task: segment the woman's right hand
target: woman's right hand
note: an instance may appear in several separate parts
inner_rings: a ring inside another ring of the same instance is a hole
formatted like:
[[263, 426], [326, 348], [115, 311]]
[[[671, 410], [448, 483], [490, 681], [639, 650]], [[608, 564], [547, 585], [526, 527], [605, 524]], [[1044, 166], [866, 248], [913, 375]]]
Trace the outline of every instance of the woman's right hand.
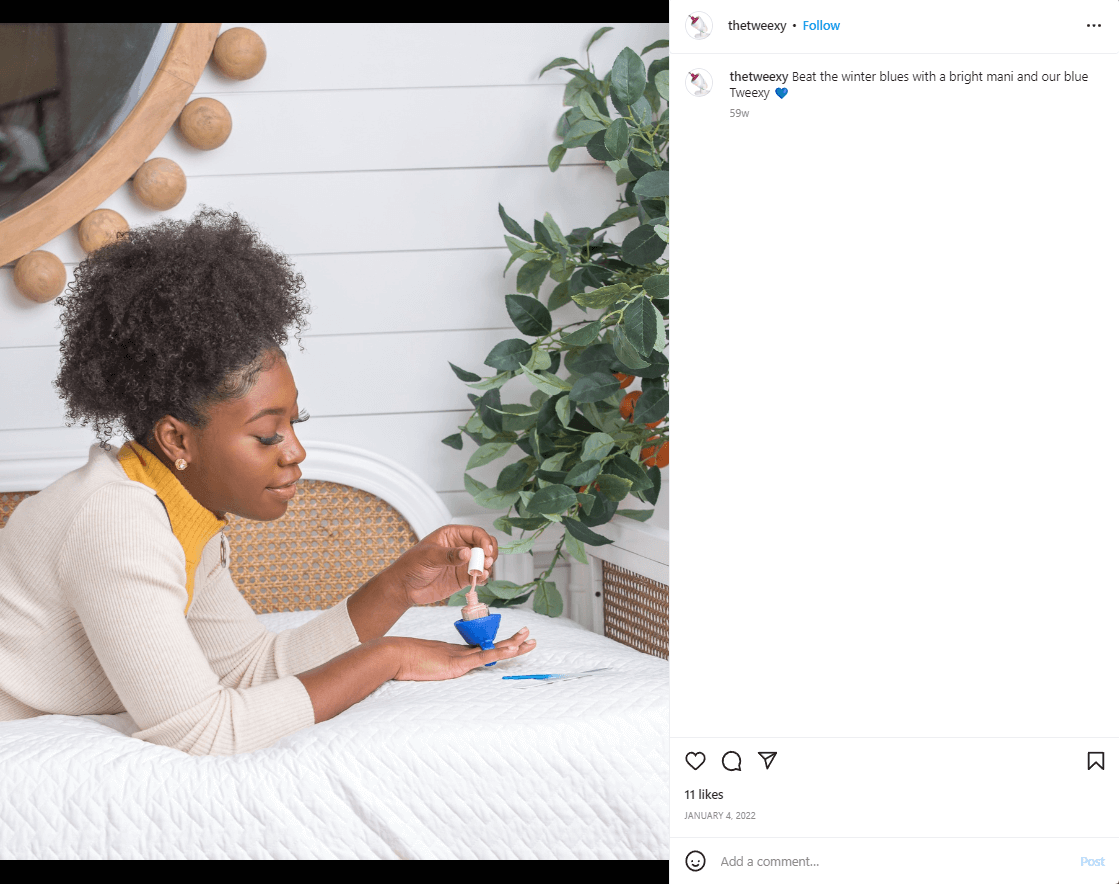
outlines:
[[524, 627], [512, 637], [495, 643], [494, 650], [483, 650], [476, 647], [437, 641], [398, 637], [387, 637], [379, 641], [391, 644], [398, 666], [394, 680], [422, 681], [451, 679], [460, 677], [472, 669], [482, 667], [490, 663], [517, 657], [532, 651], [536, 645], [535, 640], [528, 637], [529, 631]]

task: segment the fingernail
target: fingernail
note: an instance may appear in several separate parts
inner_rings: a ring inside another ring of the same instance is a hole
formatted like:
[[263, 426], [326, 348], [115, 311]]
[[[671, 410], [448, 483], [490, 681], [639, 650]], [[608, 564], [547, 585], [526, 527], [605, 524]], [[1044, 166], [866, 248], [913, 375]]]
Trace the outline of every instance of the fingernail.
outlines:
[[518, 635], [526, 633], [529, 630], [526, 628], [521, 628], [517, 633]]
[[528, 639], [523, 643], [526, 645], [533, 645], [537, 642], [536, 641], [535, 639]]

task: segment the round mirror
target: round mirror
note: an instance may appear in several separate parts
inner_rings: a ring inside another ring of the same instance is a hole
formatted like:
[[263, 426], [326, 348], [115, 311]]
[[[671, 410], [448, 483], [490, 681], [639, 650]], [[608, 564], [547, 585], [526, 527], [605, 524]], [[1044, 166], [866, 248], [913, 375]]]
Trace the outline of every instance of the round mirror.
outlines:
[[0, 219], [6, 218], [49, 192], [88, 160], [106, 141], [130, 112], [151, 81], [175, 31], [172, 23], [0, 23]]
[[170, 128], [187, 101], [207, 61], [221, 25], [217, 23], [0, 23], [0, 266], [43, 245], [83, 218], [136, 171]]

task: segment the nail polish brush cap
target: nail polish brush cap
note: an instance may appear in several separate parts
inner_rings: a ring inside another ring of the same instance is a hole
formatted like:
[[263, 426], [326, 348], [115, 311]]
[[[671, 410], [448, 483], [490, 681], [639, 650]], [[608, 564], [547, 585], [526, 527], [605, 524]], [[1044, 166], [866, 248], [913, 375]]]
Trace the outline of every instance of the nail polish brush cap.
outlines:
[[474, 574], [476, 571], [480, 576], [485, 570], [485, 551], [481, 548], [472, 548], [468, 568], [468, 574]]

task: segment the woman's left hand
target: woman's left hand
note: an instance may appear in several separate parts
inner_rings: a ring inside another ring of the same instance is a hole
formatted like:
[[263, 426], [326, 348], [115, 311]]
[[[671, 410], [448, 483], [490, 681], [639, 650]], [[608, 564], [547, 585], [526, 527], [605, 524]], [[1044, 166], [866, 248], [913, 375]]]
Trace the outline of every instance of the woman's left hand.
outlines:
[[479, 547], [486, 551], [485, 572], [477, 578], [480, 585], [488, 581], [498, 554], [498, 541], [479, 527], [462, 525], [446, 525], [430, 534], [406, 552], [385, 571], [413, 605], [429, 604], [444, 600], [472, 582], [467, 570], [471, 548]]

